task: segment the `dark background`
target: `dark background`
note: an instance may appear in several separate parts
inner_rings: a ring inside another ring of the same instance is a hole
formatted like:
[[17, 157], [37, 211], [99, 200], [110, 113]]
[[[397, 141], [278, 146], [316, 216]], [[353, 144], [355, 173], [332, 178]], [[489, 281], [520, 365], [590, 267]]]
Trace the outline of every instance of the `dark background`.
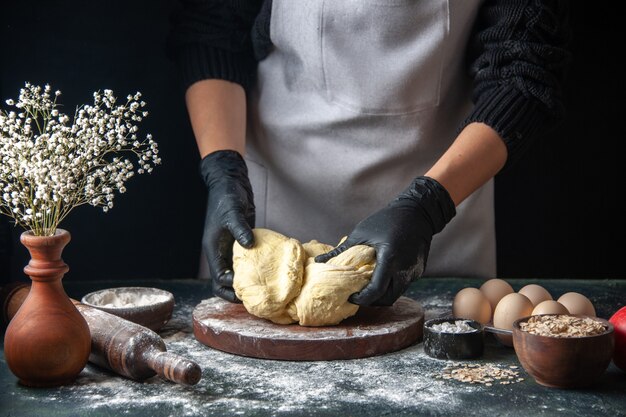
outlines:
[[[71, 269], [66, 280], [165, 278], [195, 277], [197, 271], [206, 191], [197, 175], [198, 156], [173, 63], [167, 60], [165, 44], [168, 30], [168, 16], [175, 2], [146, 0], [122, 1], [23, 1], [3, 2], [0, 19], [0, 99], [16, 98], [25, 80], [63, 90], [62, 101], [68, 110], [92, 100], [92, 91], [110, 88], [120, 97], [141, 90], [151, 115], [142, 123], [140, 132], [153, 134], [160, 146], [163, 162], [151, 175], [137, 176], [127, 183], [128, 193], [116, 197], [115, 208], [106, 214], [90, 206], [79, 207], [60, 225], [72, 233], [72, 241], [63, 253]], [[617, 149], [624, 138], [624, 67], [617, 63], [624, 36], [623, 23], [611, 7], [590, 7], [586, 2], [572, 2], [573, 58], [566, 86], [567, 118], [558, 128], [546, 133], [532, 146], [524, 160], [495, 180], [499, 277], [558, 278], [624, 278], [623, 263], [626, 245], [622, 200], [624, 171], [623, 157]], [[26, 250], [18, 243], [21, 230], [0, 219], [0, 283], [25, 279], [22, 269], [29, 259]]]

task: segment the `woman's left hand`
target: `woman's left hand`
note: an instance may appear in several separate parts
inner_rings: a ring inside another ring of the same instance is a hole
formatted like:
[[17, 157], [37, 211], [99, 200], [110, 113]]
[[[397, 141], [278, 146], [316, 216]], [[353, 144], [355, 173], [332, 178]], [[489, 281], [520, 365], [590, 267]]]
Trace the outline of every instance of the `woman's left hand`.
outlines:
[[329, 252], [315, 257], [316, 262], [325, 262], [355, 245], [366, 245], [374, 247], [376, 251], [376, 263], [371, 282], [360, 292], [351, 295], [349, 301], [355, 304], [386, 306], [392, 305], [406, 290], [413, 279], [422, 275], [426, 266], [432, 236], [441, 231], [456, 213], [454, 203], [445, 188], [432, 178], [426, 177], [417, 177], [412, 184], [387, 206], [358, 223], [345, 241]]

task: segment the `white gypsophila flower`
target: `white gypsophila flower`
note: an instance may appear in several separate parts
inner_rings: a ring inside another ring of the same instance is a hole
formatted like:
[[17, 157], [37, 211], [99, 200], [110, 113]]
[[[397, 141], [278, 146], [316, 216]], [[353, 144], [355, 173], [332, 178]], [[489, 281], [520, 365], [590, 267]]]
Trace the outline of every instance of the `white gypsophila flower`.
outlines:
[[104, 213], [113, 208], [115, 192], [122, 193], [126, 192], [125, 182], [136, 174], [151, 173], [154, 167], [162, 162], [158, 156], [158, 146], [149, 133], [143, 141], [137, 137], [138, 123], [149, 114], [142, 109], [146, 104], [139, 100], [142, 93], [128, 94], [126, 104], [118, 104], [112, 89], [93, 93], [93, 105], [85, 105], [77, 108], [73, 118], [59, 111], [57, 99], [62, 93], [57, 89], [51, 97], [52, 88], [48, 85], [41, 87], [26, 83], [17, 100], [6, 100], [7, 105], [15, 107], [18, 111], [0, 111], [0, 212], [13, 218], [16, 223], [40, 235], [52, 235], [58, 224], [75, 207], [85, 204], [101, 207]]

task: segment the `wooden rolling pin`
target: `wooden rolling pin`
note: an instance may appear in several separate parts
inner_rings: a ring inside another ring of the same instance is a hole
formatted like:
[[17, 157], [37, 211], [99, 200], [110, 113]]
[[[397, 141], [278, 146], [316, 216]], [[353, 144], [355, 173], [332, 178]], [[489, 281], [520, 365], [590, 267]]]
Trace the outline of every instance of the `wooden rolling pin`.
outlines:
[[[156, 374], [165, 379], [181, 384], [194, 385], [201, 379], [201, 368], [194, 362], [176, 354], [166, 351], [165, 343], [160, 336], [150, 329], [95, 308], [84, 305], [75, 300], [71, 300], [87, 322], [91, 333], [92, 346], [89, 361], [97, 365], [111, 370], [126, 377], [140, 381], [151, 377]], [[0, 300], [2, 307], [2, 318], [6, 326], [15, 314], [28, 294], [30, 288], [27, 284], [11, 285], [2, 289]]]

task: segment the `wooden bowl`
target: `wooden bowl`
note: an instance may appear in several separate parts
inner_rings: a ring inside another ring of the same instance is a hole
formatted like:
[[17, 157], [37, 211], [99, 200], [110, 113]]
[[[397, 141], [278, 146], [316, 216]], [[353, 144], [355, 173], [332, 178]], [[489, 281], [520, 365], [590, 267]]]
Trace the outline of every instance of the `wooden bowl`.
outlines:
[[121, 287], [117, 288], [111, 288], [93, 292], [82, 297], [81, 302], [87, 306], [94, 307], [148, 328], [155, 331], [160, 330], [171, 318], [174, 306], [174, 296], [170, 292], [156, 288], [146, 287]]
[[[582, 337], [559, 337], [535, 335], [520, 329], [520, 323], [527, 321], [531, 316], [516, 320], [513, 325], [513, 345], [518, 358], [522, 366], [539, 384], [550, 387], [565, 388], [577, 388], [590, 385], [597, 381], [607, 368], [611, 360], [614, 348], [613, 327], [608, 321], [595, 317], [590, 317], [606, 326], [606, 331], [597, 335]], [[588, 317], [580, 315], [573, 315], [577, 317]], [[547, 314], [552, 316], [556, 314]]]

